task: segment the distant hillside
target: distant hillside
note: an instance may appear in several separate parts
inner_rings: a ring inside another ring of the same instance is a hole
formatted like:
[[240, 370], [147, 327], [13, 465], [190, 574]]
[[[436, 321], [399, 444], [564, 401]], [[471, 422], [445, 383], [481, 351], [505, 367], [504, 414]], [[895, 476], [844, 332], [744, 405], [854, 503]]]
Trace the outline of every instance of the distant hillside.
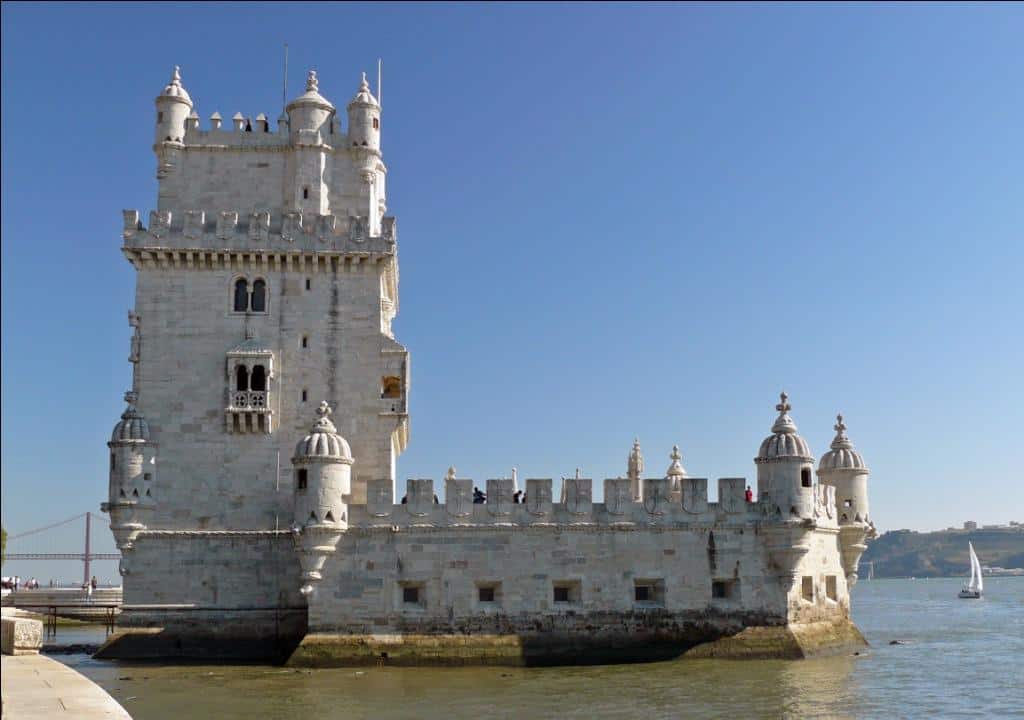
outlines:
[[982, 566], [997, 566], [1005, 568], [1024, 568], [1024, 526], [1011, 528], [968, 531], [952, 530], [923, 533], [905, 530], [887, 532], [870, 542], [861, 562], [860, 577], [867, 577], [863, 562], [874, 562], [874, 577], [930, 577], [965, 576], [969, 574], [968, 541], [972, 542]]

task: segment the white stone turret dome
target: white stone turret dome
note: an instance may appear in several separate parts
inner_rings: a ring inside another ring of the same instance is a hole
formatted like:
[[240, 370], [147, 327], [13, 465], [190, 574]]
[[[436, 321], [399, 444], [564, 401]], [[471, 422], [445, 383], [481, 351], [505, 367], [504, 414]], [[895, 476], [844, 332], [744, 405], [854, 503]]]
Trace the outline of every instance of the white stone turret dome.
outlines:
[[370, 105], [375, 107], [379, 107], [378, 101], [373, 95], [370, 89], [365, 73], [363, 73], [360, 87], [356, 94], [350, 102], [349, 107], [356, 105]]
[[352, 459], [350, 447], [346, 440], [338, 434], [335, 425], [329, 420], [332, 410], [325, 400], [317, 409], [318, 418], [311, 428], [310, 433], [297, 444], [293, 460], [300, 461], [305, 459], [322, 460], [328, 460], [351, 463]]
[[306, 106], [312, 106], [331, 111], [335, 110], [333, 104], [321, 95], [318, 91], [318, 80], [316, 71], [310, 70], [307, 75], [306, 91], [301, 95], [289, 103], [286, 109], [289, 112], [295, 108]]
[[780, 396], [781, 401], [775, 408], [780, 413], [772, 427], [772, 434], [762, 442], [755, 463], [768, 462], [780, 459], [789, 458], [804, 460], [811, 462], [814, 460], [807, 443], [797, 432], [797, 427], [788, 413], [792, 406], [788, 402], [788, 396], [784, 391]]
[[114, 427], [111, 438], [111, 442], [150, 441], [150, 432], [148, 424], [144, 417], [139, 413], [135, 407], [137, 396], [135, 392], [129, 392], [124, 395], [128, 406], [121, 416], [121, 420]]
[[192, 106], [192, 101], [188, 93], [181, 83], [180, 67], [175, 66], [172, 75], [171, 79], [160, 94], [158, 99], [167, 98], [172, 98]]
[[846, 427], [843, 421], [843, 416], [838, 413], [835, 428], [837, 433], [831, 444], [831, 450], [825, 453], [820, 460], [818, 471], [846, 470], [869, 471], [862, 457], [854, 448], [846, 433]]
[[674, 445], [670, 455], [671, 463], [666, 472], [666, 478], [675, 479], [687, 477], [686, 471], [681, 462], [682, 457], [678, 445]]

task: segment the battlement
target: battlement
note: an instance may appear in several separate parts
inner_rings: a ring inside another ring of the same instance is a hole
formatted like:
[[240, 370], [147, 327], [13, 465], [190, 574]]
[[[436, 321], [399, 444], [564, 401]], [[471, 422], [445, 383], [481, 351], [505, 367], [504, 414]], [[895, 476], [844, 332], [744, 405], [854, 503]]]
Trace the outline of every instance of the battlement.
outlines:
[[[777, 513], [769, 496], [752, 503], [745, 500], [746, 479], [742, 478], [719, 478], [718, 483], [718, 502], [708, 502], [708, 479], [684, 477], [678, 490], [671, 490], [671, 480], [664, 478], [643, 478], [643, 501], [633, 501], [629, 478], [604, 479], [604, 503], [593, 503], [593, 479], [581, 478], [563, 478], [559, 502], [554, 502], [553, 479], [526, 479], [525, 500], [514, 502], [515, 486], [513, 479], [489, 479], [486, 484], [487, 503], [473, 503], [474, 482], [469, 479], [446, 479], [444, 504], [435, 500], [434, 480], [430, 479], [408, 479], [404, 499], [395, 505], [391, 480], [375, 480], [368, 483], [366, 505], [350, 505], [350, 530], [382, 528], [534, 528], [642, 530], [656, 528], [694, 528], [718, 526], [749, 526], [801, 522]], [[815, 515], [812, 526], [823, 529], [838, 530], [834, 487], [818, 484], [814, 489]]]
[[[198, 115], [194, 113], [186, 120], [184, 136], [181, 143], [186, 147], [196, 147], [208, 149], [242, 150], [249, 148], [265, 150], [277, 148], [283, 149], [292, 145], [287, 115], [281, 115], [275, 129], [271, 129], [270, 122], [262, 112], [254, 118], [237, 113], [226, 122], [218, 111], [210, 115], [208, 127], [203, 129]], [[349, 146], [347, 133], [343, 131], [340, 116], [334, 115], [325, 132], [316, 131], [312, 134], [303, 133], [297, 140], [300, 144], [328, 146], [332, 149], [344, 150]]]
[[175, 211], [169, 210], [151, 211], [148, 228], [142, 225], [139, 210], [123, 210], [123, 238], [125, 251], [149, 249], [231, 251], [327, 252], [394, 255], [397, 230], [395, 217], [383, 217], [379, 236], [371, 236], [368, 231], [371, 226], [366, 217], [325, 215], [297, 212], [272, 212], [267, 210], [244, 213], [229, 211], [214, 213], [198, 210]]

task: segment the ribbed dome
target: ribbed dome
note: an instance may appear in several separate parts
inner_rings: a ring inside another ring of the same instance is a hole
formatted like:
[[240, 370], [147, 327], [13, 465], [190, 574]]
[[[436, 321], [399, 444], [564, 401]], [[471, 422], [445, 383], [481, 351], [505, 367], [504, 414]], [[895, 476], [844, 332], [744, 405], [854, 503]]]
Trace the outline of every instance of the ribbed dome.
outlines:
[[124, 395], [128, 406], [121, 416], [121, 420], [115, 425], [111, 438], [111, 442], [132, 441], [147, 441], [151, 438], [148, 424], [144, 417], [137, 411], [134, 404], [138, 398], [135, 392], [128, 392]]
[[337, 429], [329, 418], [332, 412], [330, 407], [325, 400], [320, 405], [317, 410], [319, 417], [312, 427], [310, 433], [297, 444], [294, 459], [315, 458], [331, 459], [352, 462], [351, 451], [349, 445], [345, 439], [337, 433]]
[[837, 433], [831, 444], [831, 449], [822, 456], [819, 465], [818, 471], [843, 470], [862, 470], [866, 472], [867, 468], [862, 457], [853, 447], [852, 443], [846, 435], [846, 429], [841, 413], [837, 417], [837, 423], [834, 427]]
[[349, 106], [360, 104], [371, 105], [379, 108], [379, 103], [370, 90], [370, 88], [365, 73], [363, 73], [360, 87], [356, 94], [350, 102]]
[[783, 392], [780, 396], [781, 402], [776, 406], [776, 410], [780, 413], [772, 428], [772, 434], [762, 442], [755, 462], [765, 462], [783, 458], [789, 458], [802, 459], [813, 462], [813, 457], [805, 440], [797, 434], [797, 427], [788, 413], [791, 409], [787, 394]]
[[289, 111], [298, 106], [307, 105], [312, 105], [329, 110], [333, 110], [334, 106], [318, 92], [318, 80], [316, 71], [310, 70], [307, 75], [306, 91], [301, 95], [289, 103], [286, 109]]
[[169, 97], [178, 99], [186, 103], [191, 107], [192, 101], [188, 93], [182, 85], [181, 82], [180, 68], [175, 66], [171, 79], [168, 84], [161, 93], [159, 97]]

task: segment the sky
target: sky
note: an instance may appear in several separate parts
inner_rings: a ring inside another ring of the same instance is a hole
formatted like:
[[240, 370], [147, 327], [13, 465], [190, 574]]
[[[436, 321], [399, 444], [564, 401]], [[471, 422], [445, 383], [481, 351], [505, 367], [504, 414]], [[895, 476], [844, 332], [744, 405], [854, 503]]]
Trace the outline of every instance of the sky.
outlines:
[[[401, 310], [393, 329], [412, 354], [411, 444], [398, 463], [398, 478], [433, 477], [438, 484], [453, 463], [462, 477], [563, 477], [580, 469], [595, 480], [623, 475], [633, 437], [640, 437], [649, 476], [660, 475], [677, 443], [690, 476], [755, 478], [754, 455], [772, 425], [779, 391], [789, 392], [793, 418], [817, 457], [829, 449], [837, 410], [870, 468], [870, 511], [879, 530], [1024, 521], [1020, 433], [1024, 423], [1024, 50], [1024, 5], [704, 4], [700, 5], [56, 4], [2, 4], [2, 521], [12, 534], [94, 510], [94, 548], [114, 549], [98, 504], [106, 498], [108, 438], [130, 381], [128, 309], [133, 306], [134, 272], [120, 253], [121, 210], [154, 208], [153, 101], [177, 63], [205, 128], [211, 112], [280, 115], [284, 42], [289, 45], [288, 95], [300, 94], [307, 69], [318, 70], [321, 93], [342, 107], [383, 57], [382, 147], [389, 170], [387, 205], [399, 224]], [[71, 551], [82, 546], [82, 522], [44, 534], [40, 551]], [[82, 573], [74, 562], [42, 567], [8, 563], [3, 572], [74, 579]], [[98, 572], [115, 580], [112, 562]]]

